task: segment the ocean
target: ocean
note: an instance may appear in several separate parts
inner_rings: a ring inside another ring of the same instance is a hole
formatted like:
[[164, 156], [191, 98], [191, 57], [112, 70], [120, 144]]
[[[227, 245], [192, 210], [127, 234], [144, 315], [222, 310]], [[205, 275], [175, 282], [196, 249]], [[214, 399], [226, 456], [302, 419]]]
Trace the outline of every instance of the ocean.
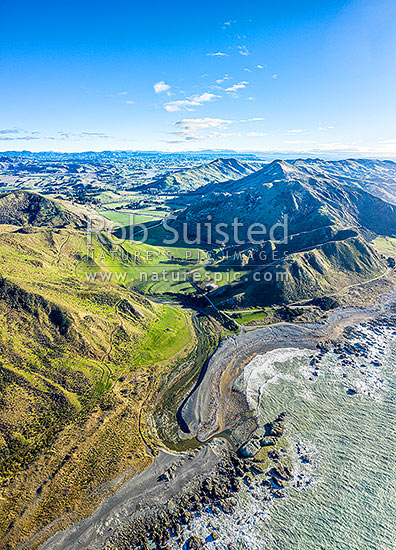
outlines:
[[[350, 344], [365, 345], [369, 349], [358, 356], [348, 353], [330, 352], [323, 355], [309, 350], [291, 348], [276, 350], [254, 357], [234, 384], [240, 390], [245, 391], [251, 408], [255, 410], [261, 427], [286, 410], [285, 433], [287, 453], [293, 464], [294, 477], [285, 490], [285, 498], [268, 498], [268, 489], [257, 483], [250, 488], [246, 486], [237, 494], [238, 505], [233, 515], [204, 513], [194, 519], [190, 531], [207, 542], [204, 548], [265, 550], [396, 550], [396, 334], [394, 328], [367, 323], [358, 328], [350, 337]], [[213, 541], [213, 533], [220, 537]]]

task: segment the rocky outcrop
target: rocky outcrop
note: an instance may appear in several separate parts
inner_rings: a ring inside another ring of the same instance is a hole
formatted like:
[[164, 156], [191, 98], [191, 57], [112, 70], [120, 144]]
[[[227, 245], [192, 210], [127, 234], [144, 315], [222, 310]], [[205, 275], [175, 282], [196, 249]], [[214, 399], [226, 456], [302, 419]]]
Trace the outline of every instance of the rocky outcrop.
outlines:
[[287, 413], [282, 412], [274, 421], [265, 425], [265, 433], [263, 437], [260, 437], [256, 435], [243, 444], [238, 450], [237, 455], [243, 458], [247, 458], [254, 457], [263, 447], [276, 445], [277, 439], [283, 435], [284, 428], [283, 421]]
[[[214, 515], [234, 513], [237, 503], [235, 496], [236, 492], [240, 490], [242, 483], [251, 488], [256, 482], [256, 476], [265, 476], [264, 482], [270, 489], [273, 497], [279, 498], [284, 496], [283, 490], [287, 483], [292, 477], [291, 471], [285, 466], [278, 464], [271, 468], [259, 459], [252, 457], [242, 457], [239, 452], [225, 451], [223, 456], [213, 471], [207, 476], [198, 476], [185, 486], [180, 495], [169, 500], [166, 505], [152, 509], [146, 509], [135, 513], [130, 523], [123, 530], [112, 537], [105, 545], [104, 550], [129, 550], [133, 548], [141, 550], [148, 548], [149, 541], [155, 544], [158, 550], [166, 550], [170, 537], [179, 536], [182, 532], [192, 521], [196, 515], [208, 510]], [[279, 417], [265, 427], [265, 433], [271, 434], [275, 442], [283, 432], [283, 420], [285, 415], [283, 412]], [[183, 541], [187, 549], [198, 549], [203, 547], [203, 542], [197, 536], [191, 536]], [[168, 470], [158, 478], [162, 481], [168, 481], [172, 472]], [[253, 440], [259, 442], [259, 450], [266, 445], [261, 443], [267, 436]], [[256, 447], [248, 442], [241, 448]], [[212, 534], [213, 540], [217, 538], [216, 532]]]

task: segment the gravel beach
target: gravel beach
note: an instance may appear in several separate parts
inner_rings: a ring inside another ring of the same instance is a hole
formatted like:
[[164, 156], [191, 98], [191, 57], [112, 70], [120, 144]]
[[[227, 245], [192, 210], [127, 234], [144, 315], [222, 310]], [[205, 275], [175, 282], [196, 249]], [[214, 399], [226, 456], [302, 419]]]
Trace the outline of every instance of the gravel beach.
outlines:
[[[319, 342], [335, 341], [346, 326], [355, 326], [385, 312], [390, 304], [396, 301], [396, 291], [378, 298], [375, 303], [365, 308], [344, 308], [330, 313], [326, 323], [301, 325], [282, 323], [245, 332], [233, 337], [226, 338], [208, 362], [205, 375], [182, 409], [182, 416], [191, 433], [204, 443], [202, 447], [192, 452], [180, 454], [160, 450], [153, 462], [146, 470], [125, 481], [111, 496], [107, 497], [91, 516], [77, 522], [67, 529], [57, 533], [40, 546], [40, 550], [96, 550], [103, 547], [107, 539], [119, 530], [137, 510], [159, 507], [181, 492], [187, 483], [197, 475], [209, 474], [220, 461], [223, 450], [231, 448], [229, 442], [223, 438], [217, 438], [207, 443], [214, 435], [226, 430], [232, 430], [240, 420], [237, 409], [240, 404], [232, 383], [248, 362], [258, 354], [281, 348], [295, 348], [316, 349]], [[173, 475], [165, 483], [157, 481], [164, 472], [170, 469]]]

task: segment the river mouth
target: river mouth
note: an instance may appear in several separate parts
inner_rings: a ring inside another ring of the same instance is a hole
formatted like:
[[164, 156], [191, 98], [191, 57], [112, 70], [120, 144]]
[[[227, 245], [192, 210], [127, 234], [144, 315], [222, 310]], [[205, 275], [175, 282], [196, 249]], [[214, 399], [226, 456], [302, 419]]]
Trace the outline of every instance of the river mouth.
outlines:
[[[393, 424], [396, 420], [394, 408], [395, 396], [394, 368], [396, 348], [395, 317], [366, 323], [368, 319], [380, 316], [388, 309], [382, 302], [373, 309], [335, 312], [326, 325], [268, 327], [244, 335], [239, 341], [229, 338], [209, 360], [205, 375], [191, 397], [197, 394], [197, 390], [215, 390], [224, 367], [235, 366], [227, 372], [231, 375], [228, 387], [243, 393], [258, 422], [258, 434], [267, 421], [286, 410], [285, 433], [276, 450], [293, 470], [293, 477], [281, 488], [273, 486], [266, 473], [257, 475], [249, 486], [243, 481], [236, 495], [236, 504], [231, 513], [214, 513], [210, 508], [202, 510], [191, 518], [185, 531], [176, 537], [172, 535], [167, 544], [173, 549], [185, 547], [187, 534], [194, 532], [210, 548], [226, 549], [229, 543], [238, 548], [295, 550], [296, 542], [305, 550], [329, 549], [356, 550], [366, 549], [388, 550], [386, 536], [394, 530], [388, 519], [393, 517], [395, 480], [390, 460], [395, 450]], [[137, 499], [148, 514], [163, 505], [169, 492], [183, 496], [184, 484], [198, 476], [209, 475], [221, 456], [221, 447], [230, 449], [228, 442], [237, 440], [234, 429], [226, 427], [221, 434], [191, 453], [161, 454], [152, 469], [134, 477], [115, 494], [112, 502], [106, 502], [94, 519], [87, 518], [84, 525], [74, 526], [63, 535], [55, 535], [45, 548], [72, 549], [75, 540], [91, 540], [84, 548], [97, 549], [115, 532], [123, 533], [123, 527], [133, 522]], [[207, 412], [207, 391], [201, 395], [191, 433], [196, 434], [204, 421], [206, 432], [214, 429], [216, 407]], [[346, 340], [354, 339], [359, 366], [348, 364], [353, 354], [343, 349]], [[381, 520], [384, 525], [384, 538], [374, 547], [369, 539], [369, 531], [378, 532]], [[178, 463], [173, 480], [158, 482], [163, 470]], [[345, 334], [341, 344], [324, 345], [318, 343], [329, 338], [334, 332]], [[360, 356], [359, 341], [370, 346], [370, 360]], [[363, 519], [359, 509], [372, 516], [369, 529], [361, 525]], [[370, 386], [375, 373], [382, 380], [377, 389]], [[225, 390], [217, 404], [220, 409], [229, 394]], [[341, 519], [350, 528], [347, 532], [338, 525]], [[389, 343], [389, 361], [383, 359]], [[240, 366], [236, 365], [235, 358], [239, 351]], [[366, 336], [358, 334], [359, 330], [370, 332]], [[138, 498], [137, 487], [144, 487]]]
[[[258, 481], [238, 493], [238, 507], [231, 518], [223, 515], [210, 521], [220, 535], [218, 541], [208, 544], [208, 548], [225, 548], [232, 543], [237, 548], [294, 550], [299, 547], [307, 550], [328, 549], [357, 550], [366, 549], [387, 550], [392, 547], [395, 533], [394, 520], [396, 508], [396, 475], [393, 460], [396, 448], [394, 427], [396, 422], [396, 332], [387, 319], [384, 323], [368, 323], [347, 332], [347, 342], [351, 347], [339, 347], [324, 354], [307, 349], [291, 348], [271, 351], [258, 356], [247, 365], [235, 384], [246, 392], [250, 406], [256, 410], [259, 423], [258, 431], [281, 410], [287, 412], [285, 424], [285, 446], [293, 467], [293, 480], [288, 483], [284, 498], [270, 500], [268, 488]], [[204, 541], [208, 535], [206, 516], [202, 521], [197, 519], [193, 527]], [[396, 316], [391, 322], [396, 325]]]
[[[396, 474], [393, 461], [396, 448], [394, 427], [396, 423], [396, 318], [392, 306], [382, 306], [333, 312], [326, 327], [309, 327], [311, 335], [330, 336], [333, 330], [340, 340], [322, 348], [283, 346], [257, 355], [247, 363], [233, 382], [233, 388], [245, 393], [249, 405], [258, 418], [258, 434], [268, 422], [281, 411], [286, 411], [284, 451], [293, 472], [293, 478], [284, 489], [275, 485], [270, 487], [259, 475], [250, 486], [243, 485], [237, 496], [237, 507], [231, 516], [225, 514], [215, 515], [209, 510], [193, 520], [189, 529], [210, 548], [225, 549], [229, 547], [253, 550], [337, 549], [344, 550], [387, 550], [392, 547], [395, 531], [393, 521], [396, 511]], [[169, 542], [173, 550], [182, 547], [177, 540]], [[274, 489], [283, 494], [274, 496]], [[214, 531], [217, 539], [211, 539]]]
[[205, 376], [200, 377], [200, 382], [184, 401], [178, 412], [185, 428], [201, 442], [208, 441], [215, 435], [227, 429], [235, 429], [235, 418], [237, 407], [244, 407], [243, 400], [234, 402], [233, 382], [245, 368], [248, 362], [256, 356], [273, 350], [289, 348], [308, 349], [315, 350], [321, 341], [334, 341], [341, 336], [346, 326], [355, 326], [377, 317], [389, 310], [396, 299], [396, 291], [378, 297], [376, 302], [367, 307], [352, 307], [335, 310], [329, 314], [327, 321], [323, 323], [297, 324], [283, 322], [228, 337], [222, 342], [205, 366]]

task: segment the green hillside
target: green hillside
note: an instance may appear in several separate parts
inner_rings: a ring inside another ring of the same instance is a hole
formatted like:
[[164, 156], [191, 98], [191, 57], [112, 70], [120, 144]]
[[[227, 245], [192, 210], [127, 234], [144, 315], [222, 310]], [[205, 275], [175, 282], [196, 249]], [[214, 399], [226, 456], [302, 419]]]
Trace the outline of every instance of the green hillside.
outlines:
[[259, 166], [257, 166], [253, 163], [235, 159], [221, 158], [200, 166], [179, 171], [162, 177], [157, 180], [153, 186], [154, 187], [164, 192], [184, 193], [194, 191], [207, 184], [212, 183], [219, 183], [239, 179], [257, 170]]
[[35, 226], [63, 227], [69, 225], [82, 228], [85, 221], [66, 209], [61, 205], [41, 195], [27, 191], [17, 191], [10, 193], [0, 195], [0, 224], [8, 224], [22, 226], [28, 225]]
[[275, 304], [288, 304], [296, 302], [307, 301], [313, 298], [334, 294], [352, 285], [357, 285], [375, 278], [386, 272], [386, 266], [371, 246], [358, 236], [343, 240], [333, 241], [318, 245], [310, 251], [293, 253], [281, 261], [274, 262], [270, 265], [261, 267], [256, 266], [237, 283], [221, 287], [211, 294], [211, 299], [221, 308], [239, 307], [249, 307], [253, 305], [267, 306]]
[[[294, 234], [336, 224], [342, 227], [354, 226], [364, 231], [393, 236], [396, 232], [396, 206], [383, 200], [356, 186], [342, 183], [323, 174], [314, 178], [298, 167], [283, 161], [274, 161], [259, 171], [228, 185], [226, 191], [219, 186], [212, 188], [212, 192], [198, 199], [179, 215], [180, 222], [187, 222], [191, 227], [192, 234], [197, 223], [211, 216], [212, 224], [223, 223], [230, 224], [236, 217], [242, 225], [240, 234], [242, 238], [247, 239], [247, 229], [251, 224], [262, 223], [269, 229], [287, 214], [289, 234]], [[230, 233], [231, 241], [234, 234]]]
[[[148, 242], [133, 241], [133, 225], [114, 233], [128, 239], [116, 245], [105, 233], [94, 233], [91, 244], [87, 242], [84, 217], [90, 210], [75, 202], [70, 210], [68, 200], [59, 201], [23, 190], [0, 196], [0, 442], [0, 545], [12, 550], [49, 525], [34, 543], [36, 547], [48, 534], [91, 512], [110, 489], [108, 482], [127, 471], [133, 474], [152, 462], [153, 442], [163, 442], [172, 448], [189, 448], [194, 442], [180, 439], [174, 414], [221, 335], [231, 330], [244, 330], [244, 326], [284, 318], [274, 314], [284, 306], [303, 305], [321, 297], [334, 296], [379, 280], [390, 273], [392, 264], [387, 260], [396, 231], [396, 206], [341, 175], [310, 170], [300, 163], [273, 162], [258, 170], [243, 161], [220, 159], [211, 163], [175, 174], [181, 178], [164, 184], [163, 190], [179, 186], [176, 195], [183, 195], [186, 206], [170, 224], [179, 228], [187, 222], [189, 239], [194, 237], [197, 224], [211, 219], [212, 227], [221, 222], [229, 226], [236, 217], [242, 225], [239, 236], [247, 242], [240, 244], [232, 235], [226, 246], [209, 243], [203, 226], [202, 243], [184, 242], [182, 237], [170, 246], [165, 244], [169, 235], [158, 218], [148, 222]], [[261, 245], [248, 240], [248, 226], [260, 222], [269, 229], [287, 215], [287, 240], [276, 243], [270, 235]]]
[[[1, 482], [0, 517], [1, 546], [12, 548], [52, 521], [67, 514], [68, 522], [89, 511], [103, 493], [95, 491], [99, 486], [127, 469], [134, 472], [150, 463], [151, 457], [145, 433], [143, 408], [153, 401], [164, 380], [173, 377], [195, 350], [197, 339], [190, 312], [171, 305], [154, 303], [109, 278], [90, 280], [86, 273], [110, 273], [116, 258], [111, 246], [95, 237], [88, 253], [85, 234], [70, 226], [64, 228], [40, 227], [21, 232], [16, 226], [3, 226], [0, 235], [0, 320], [0, 478]], [[102, 260], [100, 267], [91, 255]], [[56, 210], [56, 203], [48, 206]]]
[[[386, 235], [391, 237], [396, 234], [396, 206], [370, 193], [363, 187], [322, 172], [312, 175], [309, 163], [274, 161], [255, 173], [227, 185], [226, 191], [220, 186], [210, 186], [211, 192], [195, 200], [191, 194], [191, 205], [179, 214], [176, 226], [188, 225], [189, 238], [193, 238], [199, 226], [205, 240], [210, 237], [202, 220], [210, 219], [212, 228], [222, 223], [229, 240], [224, 249], [224, 259], [209, 268], [216, 283], [215, 271], [239, 273], [239, 281], [232, 280], [224, 285], [224, 274], [217, 284], [220, 288], [210, 291], [210, 298], [222, 307], [285, 304], [318, 296], [370, 279], [384, 272], [386, 264], [367, 243], [376, 235]], [[265, 226], [267, 233], [259, 236], [264, 242], [254, 245], [249, 237], [249, 228], [258, 224]], [[236, 219], [239, 225], [237, 238], [232, 226]], [[271, 235], [271, 229], [280, 222], [277, 232]], [[263, 275], [266, 271], [268, 279], [264, 282]]]

